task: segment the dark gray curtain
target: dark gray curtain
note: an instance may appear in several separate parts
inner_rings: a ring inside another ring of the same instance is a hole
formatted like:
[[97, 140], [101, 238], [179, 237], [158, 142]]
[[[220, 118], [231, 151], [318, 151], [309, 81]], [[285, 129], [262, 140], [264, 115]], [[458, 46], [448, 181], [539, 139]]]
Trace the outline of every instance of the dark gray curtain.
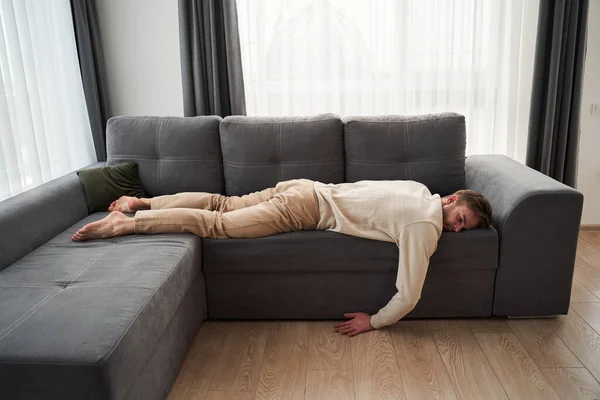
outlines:
[[184, 116], [209, 115], [242, 115], [246, 113], [236, 4], [235, 0], [179, 0], [179, 18], [184, 107]]
[[575, 188], [576, 181], [582, 84], [586, 45], [588, 8], [589, 0], [540, 0], [536, 45], [532, 96], [529, 126], [526, 164], [531, 167], [553, 178]]
[[108, 117], [107, 101], [102, 48], [100, 40], [100, 33], [96, 7], [96, 0], [71, 0], [71, 6], [80, 67], [87, 108], [89, 116], [95, 149], [98, 161], [106, 161], [106, 124]]

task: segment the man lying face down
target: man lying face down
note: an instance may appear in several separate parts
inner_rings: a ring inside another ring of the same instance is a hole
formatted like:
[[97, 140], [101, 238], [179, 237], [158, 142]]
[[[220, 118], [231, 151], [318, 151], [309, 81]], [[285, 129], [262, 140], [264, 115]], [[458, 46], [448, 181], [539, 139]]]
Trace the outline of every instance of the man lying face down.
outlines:
[[[480, 193], [469, 190], [460, 190], [449, 196], [432, 195], [425, 185], [412, 181], [361, 181], [353, 183], [329, 184], [303, 179], [279, 182], [275, 187], [239, 197], [207, 193], [181, 193], [148, 199], [123, 196], [110, 205], [111, 214], [99, 221], [88, 224], [74, 234], [71, 240], [82, 241], [126, 235], [177, 232], [190, 232], [204, 238], [253, 238], [299, 230], [327, 230], [358, 237], [397, 243], [399, 250], [399, 262], [396, 286], [398, 291], [386, 305], [373, 315], [362, 313], [349, 313], [344, 316], [350, 319], [335, 326], [336, 331], [350, 336], [395, 323], [414, 308], [420, 297], [430, 258], [436, 249], [442, 231], [458, 232], [479, 227], [488, 228], [492, 220], [491, 205]], [[135, 212], [135, 217], [128, 217], [123, 212]]]

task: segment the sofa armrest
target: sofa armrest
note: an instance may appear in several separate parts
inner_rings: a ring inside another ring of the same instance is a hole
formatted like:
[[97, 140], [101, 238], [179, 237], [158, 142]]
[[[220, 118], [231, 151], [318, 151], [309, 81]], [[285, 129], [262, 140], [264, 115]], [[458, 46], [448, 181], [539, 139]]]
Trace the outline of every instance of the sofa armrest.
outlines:
[[478, 155], [468, 157], [466, 161], [466, 188], [479, 191], [489, 200], [494, 215], [493, 223], [499, 234], [499, 261], [496, 279], [493, 314], [501, 316], [536, 316], [566, 314], [568, 310], [580, 222], [582, 213], [583, 194], [508, 157], [499, 155]]
[[[7, 267], [80, 220], [88, 215], [88, 208], [84, 188], [75, 172], [73, 172], [45, 183], [34, 188], [0, 202], [0, 229], [3, 233], [0, 237], [0, 271]], [[104, 163], [95, 163], [81, 169], [85, 169], [97, 167]]]

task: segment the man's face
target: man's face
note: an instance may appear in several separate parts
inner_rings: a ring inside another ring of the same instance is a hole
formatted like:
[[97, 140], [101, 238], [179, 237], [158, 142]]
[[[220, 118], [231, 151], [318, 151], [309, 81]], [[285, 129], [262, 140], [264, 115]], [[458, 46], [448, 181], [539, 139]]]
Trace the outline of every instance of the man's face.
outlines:
[[451, 196], [448, 200], [447, 204], [442, 206], [443, 216], [444, 231], [450, 231], [459, 232], [464, 229], [471, 229], [475, 228], [481, 223], [468, 206], [464, 204], [459, 204], [457, 196]]

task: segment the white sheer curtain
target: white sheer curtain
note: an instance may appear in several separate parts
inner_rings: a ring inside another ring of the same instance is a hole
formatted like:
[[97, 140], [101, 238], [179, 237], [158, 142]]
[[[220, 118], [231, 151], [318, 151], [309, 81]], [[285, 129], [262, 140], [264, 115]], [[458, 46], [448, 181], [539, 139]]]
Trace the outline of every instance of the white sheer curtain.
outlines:
[[451, 111], [465, 114], [467, 126], [467, 153], [501, 153], [524, 161], [532, 75], [538, 1], [526, 0], [237, 0], [240, 35], [248, 115], [307, 115], [326, 112], [349, 115], [417, 114]]
[[0, 200], [19, 193], [52, 179], [66, 174], [96, 161], [81, 79], [69, 0], [0, 0]]

